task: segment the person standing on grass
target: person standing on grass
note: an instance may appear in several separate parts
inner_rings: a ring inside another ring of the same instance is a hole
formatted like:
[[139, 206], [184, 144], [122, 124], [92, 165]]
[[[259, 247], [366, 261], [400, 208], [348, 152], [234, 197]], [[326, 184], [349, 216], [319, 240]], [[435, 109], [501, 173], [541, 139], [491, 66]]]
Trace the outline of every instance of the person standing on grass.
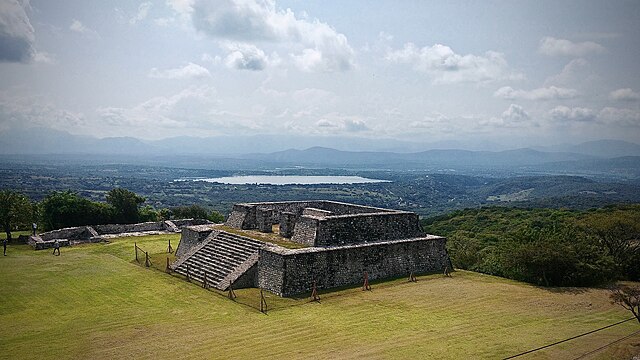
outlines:
[[36, 236], [37, 225], [36, 223], [32, 223], [32, 228], [33, 236]]
[[6, 252], [7, 248], [7, 239], [5, 239], [7, 238], [3, 239], [3, 246], [4, 256], [7, 256]]
[[56, 251], [58, 256], [60, 255], [60, 245], [58, 240], [56, 239], [54, 243], [54, 246], [53, 255], [56, 255]]

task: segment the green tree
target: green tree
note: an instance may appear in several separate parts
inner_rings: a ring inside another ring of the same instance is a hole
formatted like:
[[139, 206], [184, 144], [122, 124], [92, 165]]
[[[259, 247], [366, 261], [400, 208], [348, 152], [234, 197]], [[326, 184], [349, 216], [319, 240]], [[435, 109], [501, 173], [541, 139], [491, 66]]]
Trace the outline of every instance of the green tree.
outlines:
[[224, 221], [224, 216], [215, 210], [211, 210], [211, 211], [206, 208], [199, 205], [192, 205], [188, 206], [184, 206], [172, 207], [170, 210], [172, 219], [183, 219], [187, 218], [198, 219], [206, 219], [216, 223], [220, 223]]
[[11, 234], [12, 230], [15, 226], [24, 226], [33, 220], [32, 216], [33, 212], [32, 205], [29, 199], [21, 193], [9, 190], [2, 190], [0, 193], [0, 221], [9, 242], [12, 238]]
[[40, 205], [41, 220], [46, 230], [52, 230], [67, 227], [87, 225], [106, 224], [111, 222], [112, 210], [111, 206], [105, 203], [93, 202], [80, 196], [71, 190], [60, 192], [53, 192], [43, 199]]
[[113, 221], [117, 223], [136, 223], [140, 221], [140, 213], [139, 209], [140, 205], [146, 201], [145, 197], [140, 196], [129, 190], [121, 188], [115, 188], [108, 192], [106, 196], [107, 203], [113, 207]]

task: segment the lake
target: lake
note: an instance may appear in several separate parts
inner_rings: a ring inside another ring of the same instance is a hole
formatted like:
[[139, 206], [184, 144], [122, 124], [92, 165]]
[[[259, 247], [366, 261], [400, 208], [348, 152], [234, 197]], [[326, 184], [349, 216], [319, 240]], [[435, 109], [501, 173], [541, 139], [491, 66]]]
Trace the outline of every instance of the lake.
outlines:
[[178, 181], [200, 181], [230, 184], [259, 184], [282, 185], [298, 184], [302, 185], [319, 184], [348, 184], [369, 183], [390, 182], [386, 180], [373, 179], [356, 176], [297, 176], [287, 175], [281, 176], [259, 175], [251, 175], [247, 176], [239, 176], [212, 178], [182, 179]]

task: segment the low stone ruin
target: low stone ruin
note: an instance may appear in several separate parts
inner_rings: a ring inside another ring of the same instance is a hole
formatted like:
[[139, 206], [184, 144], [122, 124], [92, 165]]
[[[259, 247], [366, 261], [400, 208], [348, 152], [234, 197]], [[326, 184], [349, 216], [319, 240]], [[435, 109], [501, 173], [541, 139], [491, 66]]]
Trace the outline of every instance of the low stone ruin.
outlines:
[[124, 236], [149, 235], [156, 234], [179, 233], [183, 227], [195, 225], [211, 224], [209, 220], [193, 219], [182, 219], [180, 220], [170, 220], [155, 222], [149, 222], [133, 224], [111, 224], [73, 227], [60, 229], [34, 235], [28, 237], [27, 243], [37, 250], [52, 248], [57, 239], [60, 246], [68, 246], [81, 243], [90, 243], [106, 241], [107, 239]]

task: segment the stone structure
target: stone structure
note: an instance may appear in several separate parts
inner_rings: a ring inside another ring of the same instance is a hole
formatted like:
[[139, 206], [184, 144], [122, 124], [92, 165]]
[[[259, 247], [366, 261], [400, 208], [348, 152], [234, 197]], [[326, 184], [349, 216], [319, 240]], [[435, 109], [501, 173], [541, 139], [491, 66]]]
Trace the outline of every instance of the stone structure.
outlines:
[[[191, 250], [181, 249], [181, 256], [174, 265], [175, 271], [197, 277], [212, 268], [223, 269], [216, 279], [216, 287], [223, 291], [230, 287], [257, 286], [282, 296], [292, 296], [310, 291], [315, 281], [319, 290], [349, 285], [362, 284], [365, 272], [373, 280], [427, 273], [440, 272], [451, 265], [446, 249], [446, 238], [422, 234], [418, 217], [415, 213], [327, 201], [295, 201], [288, 202], [253, 203], [235, 204], [225, 226], [239, 229], [271, 232], [273, 224], [280, 224], [280, 235], [308, 247], [293, 250], [267, 243], [256, 246], [256, 241], [217, 229], [200, 228], [183, 232], [183, 238]], [[223, 258], [217, 259], [214, 253], [227, 251], [220, 249], [234, 250]], [[236, 251], [234, 264], [230, 259], [234, 257]], [[199, 232], [190, 235], [189, 231]], [[190, 264], [189, 270], [185, 264]]]
[[72, 227], [55, 230], [28, 237], [27, 241], [35, 250], [39, 250], [53, 247], [55, 240], [58, 240], [61, 246], [67, 246], [80, 243], [99, 242], [104, 241], [109, 238], [139, 234], [145, 235], [148, 234], [173, 233], [180, 232], [183, 227], [194, 225], [211, 224], [208, 220], [194, 219], [182, 219], [178, 220], [139, 223], [135, 224], [114, 224]]

